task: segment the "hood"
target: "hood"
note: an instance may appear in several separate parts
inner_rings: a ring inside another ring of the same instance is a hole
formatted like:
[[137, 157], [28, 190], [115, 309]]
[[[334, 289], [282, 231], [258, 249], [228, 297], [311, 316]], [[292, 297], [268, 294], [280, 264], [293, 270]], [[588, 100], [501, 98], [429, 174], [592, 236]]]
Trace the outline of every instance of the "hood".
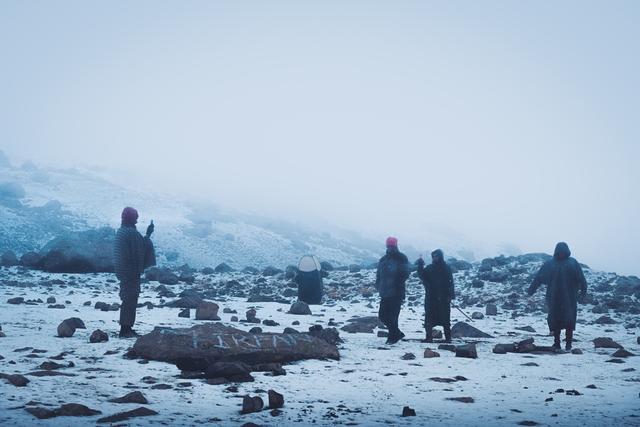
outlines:
[[399, 253], [399, 249], [396, 247], [388, 247], [386, 251], [386, 255], [395, 254]]
[[563, 258], [566, 259], [570, 257], [571, 256], [571, 252], [567, 243], [563, 242], [558, 242], [555, 248], [554, 254], [554, 258], [557, 259]]
[[441, 249], [437, 249], [433, 251], [432, 250], [431, 255], [432, 257], [437, 256], [439, 256], [440, 260], [440, 262], [444, 262], [444, 254], [442, 250]]

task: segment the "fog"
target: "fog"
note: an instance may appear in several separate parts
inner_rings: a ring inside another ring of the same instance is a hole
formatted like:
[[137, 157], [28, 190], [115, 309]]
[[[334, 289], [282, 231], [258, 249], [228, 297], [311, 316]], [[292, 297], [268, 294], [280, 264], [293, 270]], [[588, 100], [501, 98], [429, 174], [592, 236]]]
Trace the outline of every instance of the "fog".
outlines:
[[640, 274], [637, 244], [640, 239], [638, 181], [640, 89], [639, 2], [368, 2], [144, 2], [39, 2], [7, 1], [0, 3], [0, 148], [12, 158], [65, 167], [80, 164], [106, 167], [131, 186], [149, 187], [186, 197], [197, 197], [227, 206], [308, 223], [338, 225], [381, 239], [391, 234], [423, 251], [439, 246], [517, 251], [552, 251], [556, 241], [567, 240], [577, 259], [594, 267], [629, 274]]

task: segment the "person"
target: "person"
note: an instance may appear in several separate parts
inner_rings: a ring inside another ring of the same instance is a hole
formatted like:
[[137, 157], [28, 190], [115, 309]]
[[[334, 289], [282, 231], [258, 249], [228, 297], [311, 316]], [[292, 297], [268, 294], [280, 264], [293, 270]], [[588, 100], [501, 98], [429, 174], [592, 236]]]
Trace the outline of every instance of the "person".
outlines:
[[433, 342], [433, 326], [443, 326], [446, 343], [451, 343], [451, 333], [450, 318], [451, 302], [455, 297], [453, 277], [451, 269], [445, 261], [443, 251], [438, 249], [431, 253], [432, 263], [425, 268], [425, 263], [421, 256], [418, 262], [418, 275], [423, 283], [425, 290], [425, 320], [426, 342]]
[[401, 340], [405, 335], [400, 330], [398, 326], [398, 320], [402, 304], [406, 294], [405, 283], [410, 273], [409, 263], [407, 257], [399, 251], [397, 238], [389, 237], [386, 241], [386, 254], [379, 260], [376, 277], [376, 282], [375, 286], [379, 293], [380, 297], [379, 318], [385, 325], [388, 329], [388, 335], [387, 344], [394, 344]]
[[320, 304], [323, 296], [323, 281], [322, 277], [321, 266], [317, 258], [311, 255], [304, 255], [299, 261], [294, 281], [298, 286], [298, 299], [308, 304]]
[[557, 350], [561, 348], [560, 340], [561, 330], [566, 329], [566, 351], [571, 350], [573, 335], [576, 326], [577, 312], [577, 301], [579, 296], [584, 297], [587, 291], [587, 283], [580, 264], [572, 257], [569, 247], [566, 242], [561, 242], [556, 245], [553, 258], [543, 264], [535, 276], [527, 292], [530, 297], [541, 285], [546, 284], [546, 302], [548, 309], [547, 321], [550, 330], [553, 334], [554, 338], [553, 348]]
[[126, 207], [121, 214], [122, 223], [116, 234], [114, 248], [115, 275], [120, 282], [120, 298], [122, 302], [120, 310], [120, 338], [127, 338], [139, 336], [133, 329], [136, 317], [136, 311], [140, 290], [140, 278], [145, 269], [156, 264], [154, 248], [150, 238], [155, 228], [152, 220], [148, 227], [144, 238], [137, 230], [136, 226], [138, 218], [138, 213], [134, 208]]

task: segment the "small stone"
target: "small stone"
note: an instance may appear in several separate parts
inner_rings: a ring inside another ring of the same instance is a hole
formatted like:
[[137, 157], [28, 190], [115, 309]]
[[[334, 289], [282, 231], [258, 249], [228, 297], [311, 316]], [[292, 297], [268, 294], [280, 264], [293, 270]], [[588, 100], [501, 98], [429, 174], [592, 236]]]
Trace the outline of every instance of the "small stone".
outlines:
[[144, 395], [139, 391], [134, 391], [123, 396], [119, 398], [110, 399], [109, 402], [116, 403], [120, 403], [122, 404], [127, 403], [144, 404], [148, 404], [148, 401]]
[[252, 327], [248, 332], [252, 334], [261, 334], [263, 332], [262, 328], [258, 327]]
[[632, 353], [623, 348], [619, 349], [613, 353], [612, 357], [619, 358], [625, 358], [633, 356], [635, 356], [636, 355]]
[[457, 346], [455, 349], [455, 357], [470, 358], [474, 359], [478, 358], [475, 344], [467, 344], [465, 345]]
[[269, 319], [265, 319], [262, 323], [266, 326], [268, 326], [272, 327], [279, 326], [279, 323], [278, 323], [273, 320]]
[[301, 301], [296, 301], [298, 302], [293, 303], [291, 307], [290, 306], [289, 314], [300, 315], [311, 315], [312, 313], [309, 307], [305, 302]]
[[49, 297], [48, 297], [46, 301], [48, 305], [49, 304], [55, 304], [56, 302], [56, 298], [52, 296], [51, 296]]
[[415, 360], [416, 358], [415, 354], [411, 353], [406, 353], [400, 358], [403, 360]]
[[273, 390], [269, 390], [268, 392], [269, 408], [271, 409], [275, 409], [282, 408], [284, 405], [284, 396], [281, 394]]
[[195, 320], [206, 320], [217, 321], [221, 320], [218, 314], [219, 306], [212, 302], [204, 301], [196, 308]]
[[107, 333], [99, 329], [97, 329], [90, 335], [89, 342], [92, 343], [98, 343], [107, 342], [109, 341], [109, 337]]
[[97, 420], [97, 423], [115, 423], [125, 421], [132, 418], [158, 415], [158, 413], [152, 410], [145, 407], [139, 407], [139, 408], [129, 411], [119, 413], [106, 417]]
[[402, 413], [402, 417], [407, 417], [416, 416], [416, 411], [408, 406], [405, 406], [403, 409]]
[[593, 341], [595, 348], [611, 348], [620, 349], [624, 347], [611, 339], [612, 338], [606, 337], [598, 337], [600, 338], [595, 338]]
[[582, 355], [583, 353], [583, 351], [581, 349], [575, 348], [571, 350], [571, 354], [578, 355]]
[[476, 311], [477, 312], [473, 312], [471, 316], [472, 319], [479, 320], [484, 318], [484, 314]]
[[31, 381], [24, 376], [19, 374], [6, 374], [0, 373], [0, 378], [7, 380], [8, 382], [17, 387], [24, 387]]
[[440, 357], [440, 355], [439, 353], [428, 348], [424, 350], [424, 358], [431, 358]]
[[471, 397], [451, 397], [453, 398], [448, 398], [445, 400], [455, 401], [463, 403], [473, 403], [475, 402], [473, 398]]
[[243, 402], [241, 414], [246, 414], [259, 412], [263, 409], [264, 403], [262, 399], [258, 396], [252, 397], [247, 395], [243, 398]]
[[67, 320], [65, 320], [58, 326], [57, 331], [58, 336], [61, 337], [66, 338], [71, 337], [74, 335], [76, 328], [71, 325]]
[[454, 352], [456, 351], [456, 346], [452, 344], [440, 344], [438, 347], [438, 349], [443, 350]]
[[497, 315], [497, 306], [494, 304], [487, 304], [485, 310], [485, 314], [488, 315], [493, 316]]

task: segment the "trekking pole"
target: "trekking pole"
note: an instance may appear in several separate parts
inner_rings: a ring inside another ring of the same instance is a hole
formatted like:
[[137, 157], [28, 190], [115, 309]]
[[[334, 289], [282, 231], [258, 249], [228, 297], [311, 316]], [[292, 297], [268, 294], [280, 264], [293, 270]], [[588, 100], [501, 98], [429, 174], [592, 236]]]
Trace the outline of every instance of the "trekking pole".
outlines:
[[461, 313], [468, 319], [473, 322], [473, 319], [470, 317], [463, 311], [457, 306], [455, 305], [451, 305], [455, 308]]

